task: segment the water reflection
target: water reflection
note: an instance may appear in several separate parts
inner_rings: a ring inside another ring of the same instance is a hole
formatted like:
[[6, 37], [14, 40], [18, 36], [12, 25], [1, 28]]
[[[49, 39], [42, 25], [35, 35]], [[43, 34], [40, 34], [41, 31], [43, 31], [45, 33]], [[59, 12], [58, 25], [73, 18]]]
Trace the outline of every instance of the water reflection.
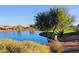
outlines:
[[34, 34], [36, 32], [34, 31], [29, 31], [30, 34]]
[[37, 34], [39, 32], [31, 31], [14, 31], [10, 32], [0, 32], [0, 38], [7, 38], [20, 41], [26, 40], [30, 41], [28, 40], [40, 43], [47, 43], [48, 41], [48, 39]]
[[17, 31], [17, 35], [21, 36], [22, 35], [21, 31]]

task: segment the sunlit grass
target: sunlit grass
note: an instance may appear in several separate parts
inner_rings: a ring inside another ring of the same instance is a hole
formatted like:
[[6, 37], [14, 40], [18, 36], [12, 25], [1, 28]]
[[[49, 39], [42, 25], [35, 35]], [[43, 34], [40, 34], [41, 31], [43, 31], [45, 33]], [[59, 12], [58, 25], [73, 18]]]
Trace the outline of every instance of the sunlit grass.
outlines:
[[5, 53], [46, 53], [50, 52], [50, 50], [48, 46], [41, 44], [36, 43], [31, 41], [15, 41], [6, 39], [2, 39], [2, 41], [0, 38], [0, 52]]
[[65, 28], [64, 33], [68, 33], [75, 32], [75, 30], [73, 29], [66, 29]]

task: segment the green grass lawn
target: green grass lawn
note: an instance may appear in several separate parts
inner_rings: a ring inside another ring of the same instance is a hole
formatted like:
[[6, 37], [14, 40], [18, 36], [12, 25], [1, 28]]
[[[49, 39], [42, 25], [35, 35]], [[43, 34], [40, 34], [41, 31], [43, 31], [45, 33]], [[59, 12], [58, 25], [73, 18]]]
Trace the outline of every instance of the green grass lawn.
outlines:
[[73, 29], [66, 29], [65, 28], [64, 33], [68, 33], [75, 32], [75, 30]]
[[[74, 29], [68, 28], [66, 29], [64, 29], [64, 34], [67, 33], [76, 32]], [[58, 32], [54, 32], [55, 35], [56, 34], [61, 34]], [[48, 32], [52, 32], [53, 33], [52, 29], [51, 31]]]

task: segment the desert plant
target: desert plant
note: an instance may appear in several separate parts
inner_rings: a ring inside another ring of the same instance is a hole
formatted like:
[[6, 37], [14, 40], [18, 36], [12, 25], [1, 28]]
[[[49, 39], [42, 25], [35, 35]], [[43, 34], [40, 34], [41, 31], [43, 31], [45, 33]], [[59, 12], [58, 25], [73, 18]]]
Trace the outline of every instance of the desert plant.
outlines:
[[[55, 45], [51, 47], [52, 52], [54, 52], [59, 53], [63, 51], [63, 47], [59, 45]], [[57, 42], [57, 44], [58, 44], [58, 43]]]
[[58, 40], [57, 36], [56, 36], [53, 41], [53, 46], [51, 48], [52, 51], [55, 52], [59, 53], [63, 51], [63, 48], [60, 41]]
[[30, 41], [16, 41], [5, 39], [4, 40], [0, 40], [0, 52], [9, 53], [46, 53], [50, 52], [50, 50], [48, 46], [41, 44]]

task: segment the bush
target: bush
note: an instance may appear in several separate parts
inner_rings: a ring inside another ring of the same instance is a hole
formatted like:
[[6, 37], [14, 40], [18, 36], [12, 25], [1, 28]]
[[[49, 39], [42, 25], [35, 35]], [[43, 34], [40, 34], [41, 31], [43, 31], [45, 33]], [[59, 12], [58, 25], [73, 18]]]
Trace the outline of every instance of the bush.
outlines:
[[53, 47], [52, 45], [51, 48], [52, 52], [54, 52], [57, 53], [55, 52], [59, 53], [63, 51], [64, 50], [60, 42], [56, 41], [53, 41], [54, 45], [53, 43]]
[[50, 50], [48, 46], [41, 44], [36, 43], [31, 41], [15, 41], [6, 39], [4, 40], [0, 40], [0, 52], [3, 53], [46, 53], [50, 52]]

